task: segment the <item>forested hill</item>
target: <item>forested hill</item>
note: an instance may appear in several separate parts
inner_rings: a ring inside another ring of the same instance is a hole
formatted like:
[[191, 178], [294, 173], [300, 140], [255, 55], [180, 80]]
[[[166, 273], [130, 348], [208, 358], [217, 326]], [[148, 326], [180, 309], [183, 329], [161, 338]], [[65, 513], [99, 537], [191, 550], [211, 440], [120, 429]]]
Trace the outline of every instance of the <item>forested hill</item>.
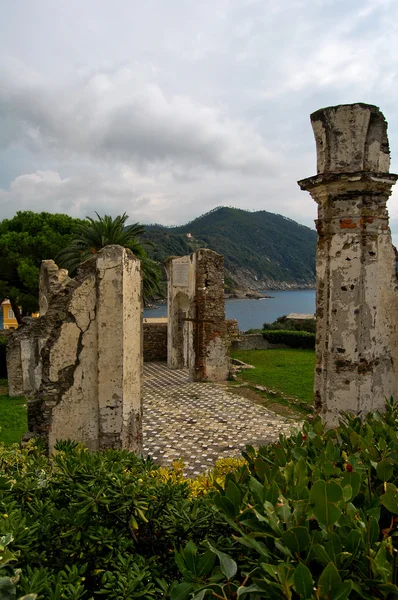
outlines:
[[283, 216], [264, 211], [252, 212], [234, 208], [220, 207], [198, 218], [183, 226], [169, 228], [158, 225], [149, 225], [144, 238], [154, 243], [154, 247], [150, 252], [154, 259], [163, 262], [168, 256], [188, 254], [200, 247], [207, 247], [223, 255], [225, 260], [226, 278], [227, 287], [231, 290], [238, 288], [243, 289], [285, 289], [297, 287], [312, 287], [315, 282], [315, 252], [317, 235], [315, 231]]

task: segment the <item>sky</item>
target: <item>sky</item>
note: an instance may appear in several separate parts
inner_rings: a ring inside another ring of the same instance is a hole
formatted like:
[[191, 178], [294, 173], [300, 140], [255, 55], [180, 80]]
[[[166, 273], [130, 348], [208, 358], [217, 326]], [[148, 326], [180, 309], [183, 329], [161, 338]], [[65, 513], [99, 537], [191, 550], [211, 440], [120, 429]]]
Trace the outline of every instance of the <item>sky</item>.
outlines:
[[[317, 206], [307, 192], [299, 191], [297, 180], [316, 174], [315, 145], [309, 119], [310, 113], [322, 107], [341, 103], [364, 102], [379, 105], [388, 120], [393, 172], [398, 172], [398, 0], [241, 0], [67, 0], [0, 0], [0, 219], [12, 217], [18, 210], [61, 212], [76, 217], [128, 213], [129, 222], [183, 224], [216, 207], [227, 206], [280, 213], [312, 228]], [[398, 239], [398, 188], [389, 201], [392, 231]]]

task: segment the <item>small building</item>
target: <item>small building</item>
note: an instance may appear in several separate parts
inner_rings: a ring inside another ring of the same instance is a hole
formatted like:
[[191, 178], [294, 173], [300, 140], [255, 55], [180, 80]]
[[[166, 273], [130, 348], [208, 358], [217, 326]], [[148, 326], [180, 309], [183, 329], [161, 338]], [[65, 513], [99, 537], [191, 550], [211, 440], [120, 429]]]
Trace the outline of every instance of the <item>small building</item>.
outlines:
[[[6, 330], [10, 329], [14, 329], [18, 328], [18, 323], [17, 321], [9, 299], [4, 299], [1, 304], [0, 317], [0, 329]], [[32, 313], [31, 317], [38, 317], [40, 313]]]
[[10, 329], [14, 329], [18, 327], [18, 324], [13, 310], [12, 310], [10, 301], [6, 298], [1, 304], [0, 325], [3, 330]]
[[313, 320], [315, 319], [315, 315], [313, 314], [305, 314], [295, 313], [291, 313], [285, 317], [288, 318], [286, 319], [293, 320], [301, 321], [304, 320]]

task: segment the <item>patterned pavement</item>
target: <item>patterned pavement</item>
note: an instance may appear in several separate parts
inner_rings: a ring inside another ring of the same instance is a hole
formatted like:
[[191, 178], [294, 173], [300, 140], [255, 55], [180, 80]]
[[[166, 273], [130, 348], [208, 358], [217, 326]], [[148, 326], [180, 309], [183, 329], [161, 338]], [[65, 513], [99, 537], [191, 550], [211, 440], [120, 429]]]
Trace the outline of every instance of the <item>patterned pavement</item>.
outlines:
[[214, 466], [218, 458], [240, 455], [240, 451], [248, 444], [256, 446], [265, 444], [276, 440], [281, 432], [289, 433], [297, 423], [274, 413], [248, 399], [241, 397], [228, 391], [227, 386], [221, 384], [197, 383], [190, 381], [188, 371], [169, 371], [165, 363], [146, 363], [144, 367], [143, 426], [144, 454], [149, 455], [159, 464], [168, 465], [180, 458], [184, 459], [186, 475], [195, 476]]

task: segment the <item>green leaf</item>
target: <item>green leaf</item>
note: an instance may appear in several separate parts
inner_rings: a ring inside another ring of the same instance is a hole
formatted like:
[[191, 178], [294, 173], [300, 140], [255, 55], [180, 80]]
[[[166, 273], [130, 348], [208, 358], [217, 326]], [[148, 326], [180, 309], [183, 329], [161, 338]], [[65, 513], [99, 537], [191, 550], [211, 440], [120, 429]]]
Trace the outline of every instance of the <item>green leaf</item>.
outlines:
[[334, 588], [330, 596], [330, 600], [345, 600], [349, 598], [350, 593], [352, 589], [352, 582], [350, 581], [346, 581]]
[[202, 590], [191, 599], [194, 600], [203, 600], [204, 597], [205, 599], [205, 596], [208, 590], [204, 589], [205, 590]]
[[194, 591], [193, 586], [189, 583], [184, 582], [174, 585], [171, 590], [171, 600], [189, 600], [192, 592]]
[[224, 553], [216, 549], [211, 543], [207, 541], [207, 544], [210, 550], [216, 554], [220, 561], [220, 566], [221, 570], [225, 577], [230, 580], [236, 575], [237, 571], [237, 565], [234, 560]]
[[247, 535], [242, 537], [235, 537], [236, 541], [246, 547], [254, 549], [264, 558], [269, 558], [270, 555], [266, 545]]
[[383, 506], [393, 514], [398, 514], [398, 491], [396, 487], [388, 483], [387, 492], [380, 497], [380, 501]]
[[237, 593], [237, 598], [240, 598], [247, 594], [254, 593], [262, 593], [264, 592], [264, 588], [256, 584], [253, 584], [247, 587], [242, 586], [238, 588]]
[[332, 561], [326, 567], [319, 578], [318, 583], [322, 596], [326, 597], [330, 597], [331, 592], [335, 589], [342, 583], [341, 578], [335, 565]]
[[310, 538], [308, 530], [306, 527], [294, 527], [289, 529], [282, 534], [282, 541], [286, 547], [293, 552], [297, 553], [302, 551], [306, 549], [310, 544]]
[[313, 587], [313, 581], [311, 573], [309, 569], [303, 563], [299, 563], [295, 570], [294, 575], [294, 586], [296, 591], [300, 596], [304, 600], [306, 600], [312, 597]]
[[260, 565], [263, 570], [273, 579], [278, 580], [278, 573], [277, 568], [275, 565], [271, 565], [266, 563], [261, 563]]
[[295, 486], [299, 489], [307, 485], [308, 481], [307, 472], [307, 465], [305, 460], [301, 457], [296, 463], [294, 467]]
[[260, 483], [256, 478], [252, 477], [250, 479], [249, 487], [256, 503], [262, 505], [266, 498], [265, 497], [266, 491], [265, 486]]
[[210, 573], [214, 566], [216, 558], [216, 555], [209, 549], [200, 559], [197, 566], [197, 576], [202, 577]]
[[225, 493], [226, 497], [231, 501], [235, 508], [236, 512], [237, 514], [240, 508], [242, 495], [240, 491], [236, 485], [230, 478], [226, 486]]
[[379, 534], [379, 524], [378, 522], [374, 517], [370, 516], [368, 522], [367, 528], [369, 539], [370, 545], [372, 545], [378, 540]]
[[286, 453], [283, 447], [276, 445], [273, 448], [275, 454], [275, 458], [276, 458], [275, 462], [278, 466], [282, 467], [286, 466], [287, 460]]
[[352, 529], [344, 541], [344, 546], [347, 551], [355, 555], [358, 551], [361, 545], [361, 536], [358, 530]]
[[336, 505], [343, 498], [343, 491], [341, 486], [337, 482], [333, 481], [326, 482], [322, 480], [319, 480], [315, 482], [310, 491], [310, 502], [314, 505], [313, 512], [315, 517], [319, 523], [326, 526], [326, 528], [338, 521], [342, 513]]
[[266, 493], [265, 501], [269, 502], [270, 504], [275, 505], [281, 492], [280, 491], [279, 487], [275, 481], [273, 481], [271, 485], [268, 489]]
[[185, 547], [183, 553], [184, 559], [187, 566], [189, 570], [196, 574], [196, 568], [197, 558], [196, 560], [197, 549], [196, 545], [190, 540]]
[[16, 596], [16, 590], [15, 585], [11, 582], [10, 577], [0, 577], [0, 596], [1, 600], [15, 600]]
[[227, 516], [233, 519], [239, 513], [239, 509], [235, 508], [234, 504], [230, 499], [225, 496], [219, 496], [217, 499], [217, 504], [223, 511]]
[[315, 544], [312, 549], [312, 553], [320, 563], [322, 563], [326, 565], [330, 563], [330, 557], [323, 546], [320, 544]]
[[342, 486], [350, 485], [352, 489], [352, 493], [351, 500], [357, 496], [360, 490], [361, 482], [361, 477], [359, 473], [355, 471], [350, 472], [346, 472], [343, 477], [342, 482]]
[[181, 554], [176, 550], [174, 552], [174, 556], [175, 562], [181, 574], [185, 574], [184, 573], [187, 569], [187, 567], [183, 558]]
[[377, 475], [381, 481], [386, 482], [392, 477], [394, 469], [393, 465], [390, 460], [386, 459], [380, 461], [377, 466], [376, 469]]
[[335, 563], [338, 568], [340, 565], [338, 562], [338, 556], [342, 550], [340, 538], [337, 534], [338, 533], [330, 532], [329, 531], [328, 538], [324, 543], [325, 549], [329, 556], [331, 561]]
[[353, 491], [352, 486], [347, 484], [348, 485], [344, 485], [343, 489], [343, 493], [344, 501], [346, 502], [350, 501], [353, 495]]

